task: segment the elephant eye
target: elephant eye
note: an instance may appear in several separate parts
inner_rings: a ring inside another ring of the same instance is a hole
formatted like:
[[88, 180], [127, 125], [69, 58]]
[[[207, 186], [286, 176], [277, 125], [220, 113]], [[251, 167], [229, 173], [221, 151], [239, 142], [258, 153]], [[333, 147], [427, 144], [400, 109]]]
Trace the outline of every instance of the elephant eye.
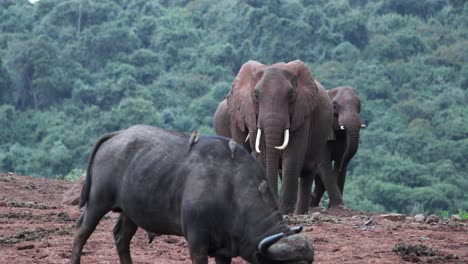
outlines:
[[293, 89], [289, 89], [287, 93], [287, 95], [290, 101], [294, 100], [294, 90]]
[[334, 100], [332, 106], [333, 104], [333, 110], [335, 110], [336, 111], [338, 107], [335, 101]]
[[259, 92], [256, 88], [253, 92], [253, 99], [256, 101], [260, 100], [259, 99]]

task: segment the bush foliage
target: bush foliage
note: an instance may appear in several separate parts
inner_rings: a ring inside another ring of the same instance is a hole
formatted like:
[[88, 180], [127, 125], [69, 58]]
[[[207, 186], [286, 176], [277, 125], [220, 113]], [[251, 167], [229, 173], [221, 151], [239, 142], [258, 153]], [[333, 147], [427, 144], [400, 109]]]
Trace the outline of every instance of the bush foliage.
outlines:
[[318, 80], [328, 88], [343, 85], [355, 86], [362, 99], [362, 118], [368, 126], [362, 132], [360, 148], [350, 166], [345, 194], [346, 204], [353, 209], [377, 211], [384, 210], [408, 213], [468, 210], [468, 123], [467, 93], [468, 83], [468, 4], [463, 1], [441, 0], [420, 1], [346, 0], [322, 1], [298, 0], [232, 1], [228, 0], [158, 1], [130, 0], [41, 0], [35, 4], [22, 0], [4, 0], [0, 5], [0, 170], [46, 177], [74, 177], [78, 168], [82, 170], [92, 145], [101, 134], [141, 123], [189, 132], [197, 128], [204, 134], [213, 134], [212, 118], [218, 103], [227, 93], [236, 74], [243, 63], [252, 59], [268, 64], [299, 59], [307, 63]]

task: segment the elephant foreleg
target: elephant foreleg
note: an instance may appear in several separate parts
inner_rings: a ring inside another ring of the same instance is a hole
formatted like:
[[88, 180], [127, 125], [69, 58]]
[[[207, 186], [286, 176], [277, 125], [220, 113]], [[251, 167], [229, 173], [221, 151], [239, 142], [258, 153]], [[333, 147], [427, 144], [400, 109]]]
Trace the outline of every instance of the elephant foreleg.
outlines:
[[297, 199], [298, 189], [298, 179], [297, 174], [290, 173], [285, 177], [283, 177], [279, 198], [279, 208], [282, 213], [286, 214], [293, 213]]
[[329, 198], [329, 208], [336, 207], [343, 205], [342, 195], [338, 186], [337, 178], [333, 173], [330, 160], [322, 160], [320, 167], [320, 171], [321, 179], [327, 191]]
[[347, 168], [345, 166], [340, 173], [339, 168], [339, 164], [341, 164], [341, 160], [339, 160], [335, 162], [334, 170], [334, 174], [337, 179], [337, 183], [342, 196], [343, 196], [344, 192], [344, 188], [346, 177], [347, 172]]

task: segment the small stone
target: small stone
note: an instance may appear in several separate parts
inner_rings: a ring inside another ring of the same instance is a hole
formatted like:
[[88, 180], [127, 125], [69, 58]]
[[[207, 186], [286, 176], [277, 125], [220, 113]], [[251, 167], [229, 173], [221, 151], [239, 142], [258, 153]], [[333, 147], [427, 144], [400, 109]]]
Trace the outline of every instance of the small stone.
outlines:
[[451, 216], [451, 220], [454, 221], [458, 222], [462, 220], [461, 219], [459, 215], [455, 214], [454, 214], [452, 215]]
[[7, 207], [8, 206], [6, 202], [1, 201], [0, 203], [0, 207]]
[[404, 222], [406, 218], [406, 215], [393, 213], [392, 214], [388, 214], [380, 215], [381, 218], [396, 222]]
[[34, 248], [34, 244], [26, 244], [28, 245], [23, 245], [17, 246], [17, 250], [23, 250], [32, 249]]
[[438, 223], [440, 219], [437, 215], [433, 214], [431, 215], [429, 215], [426, 220], [425, 223], [428, 224], [434, 223]]
[[413, 217], [407, 217], [405, 221], [407, 223], [411, 223], [415, 221], [415, 218]]
[[322, 214], [319, 212], [315, 212], [310, 215], [310, 216], [312, 220], [319, 220]]
[[414, 216], [414, 218], [415, 222], [420, 223], [424, 223], [425, 219], [425, 216], [422, 214], [418, 214]]

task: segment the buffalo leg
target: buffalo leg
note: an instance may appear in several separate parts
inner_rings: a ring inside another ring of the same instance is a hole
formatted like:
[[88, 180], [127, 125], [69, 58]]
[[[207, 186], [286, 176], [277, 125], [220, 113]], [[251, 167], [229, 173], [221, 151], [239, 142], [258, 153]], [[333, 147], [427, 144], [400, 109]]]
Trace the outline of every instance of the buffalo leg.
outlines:
[[230, 264], [231, 262], [231, 257], [216, 256], [215, 259], [215, 263], [218, 264]]
[[186, 239], [189, 245], [189, 250], [190, 256], [192, 260], [192, 264], [208, 264], [208, 242], [206, 238], [209, 236], [202, 231], [199, 230], [209, 230], [209, 228], [205, 229], [204, 227], [189, 225], [186, 227], [188, 231], [186, 235]]
[[84, 246], [86, 242], [95, 229], [97, 225], [101, 219], [109, 210], [105, 210], [101, 208], [90, 208], [86, 207], [82, 214], [77, 222], [77, 227], [78, 229], [73, 242], [72, 251], [71, 256], [70, 263], [75, 264], [79, 264], [80, 262], [81, 254]]
[[132, 263], [130, 252], [130, 242], [138, 227], [128, 217], [121, 213], [117, 222], [113, 230], [114, 238], [120, 261], [120, 263], [124, 264], [128, 264]]
[[208, 264], [208, 256], [206, 255], [199, 255], [192, 253], [190, 253], [192, 261], [193, 264]]

